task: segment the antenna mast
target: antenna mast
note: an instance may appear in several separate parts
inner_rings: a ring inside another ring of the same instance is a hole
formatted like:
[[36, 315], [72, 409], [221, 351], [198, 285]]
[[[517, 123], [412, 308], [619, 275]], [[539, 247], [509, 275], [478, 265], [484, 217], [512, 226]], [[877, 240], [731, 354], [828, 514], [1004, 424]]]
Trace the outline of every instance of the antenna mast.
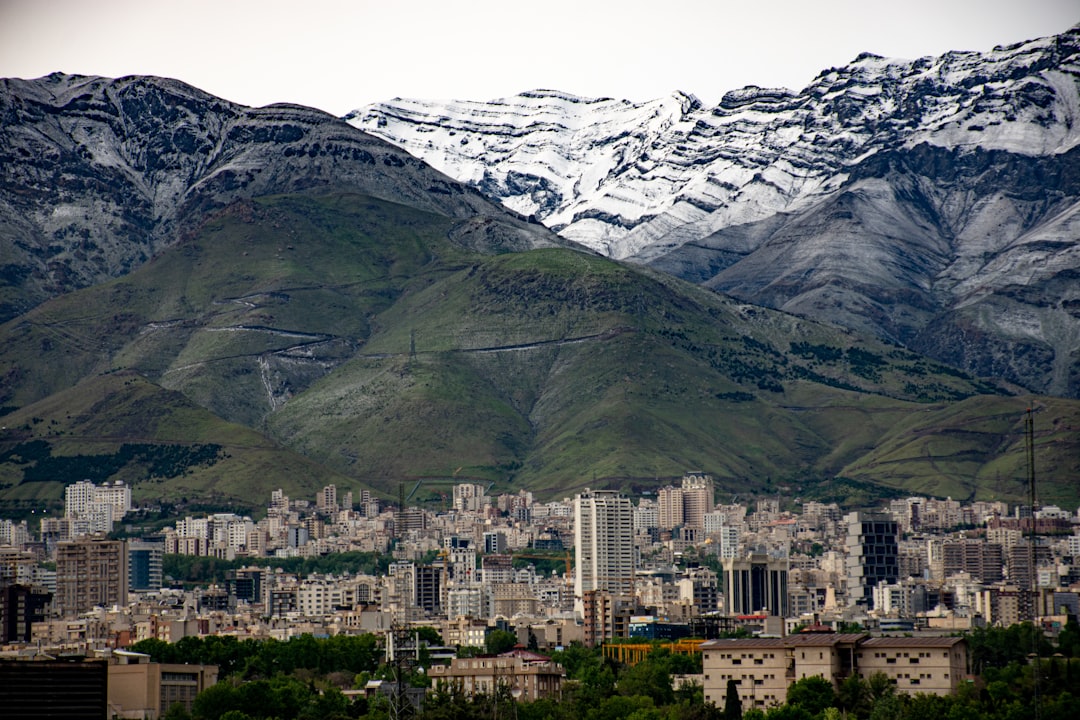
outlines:
[[1030, 497], [1029, 555], [1030, 569], [1028, 599], [1032, 624], [1032, 639], [1034, 644], [1033, 691], [1034, 700], [1033, 704], [1034, 718], [1038, 720], [1040, 714], [1039, 707], [1039, 678], [1041, 671], [1040, 645], [1039, 641], [1042, 631], [1039, 621], [1038, 602], [1037, 558], [1036, 543], [1037, 539], [1036, 512], [1038, 506], [1034, 462], [1034, 434], [1033, 409], [1029, 405], [1025, 418], [1025, 441], [1027, 465], [1027, 475]]

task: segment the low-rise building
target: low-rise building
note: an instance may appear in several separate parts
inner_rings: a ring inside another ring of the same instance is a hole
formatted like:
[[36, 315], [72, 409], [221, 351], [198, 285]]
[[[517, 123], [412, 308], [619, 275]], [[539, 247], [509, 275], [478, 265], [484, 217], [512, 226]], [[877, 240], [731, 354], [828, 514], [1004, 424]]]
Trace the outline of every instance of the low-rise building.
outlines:
[[150, 655], [116, 650], [108, 668], [108, 701], [111, 717], [141, 719], [158, 719], [178, 703], [187, 713], [191, 712], [193, 702], [198, 693], [217, 683], [218, 667], [211, 665], [167, 664], [150, 661]]
[[744, 707], [762, 708], [784, 703], [789, 684], [808, 677], [821, 676], [837, 686], [854, 673], [864, 677], [881, 671], [903, 692], [945, 694], [953, 693], [967, 674], [967, 646], [964, 638], [952, 637], [917, 638], [901, 637], [871, 638], [868, 634], [809, 633], [778, 638], [749, 638], [712, 640], [702, 644], [705, 701], [719, 704], [724, 701], [728, 680], [734, 680]]
[[565, 672], [563, 668], [548, 657], [522, 650], [515, 650], [501, 655], [472, 658], [454, 658], [449, 665], [434, 665], [429, 672], [433, 688], [442, 684], [456, 687], [467, 695], [487, 695], [492, 696], [501, 691], [508, 691], [516, 699], [527, 702], [543, 699], [560, 699], [561, 685]]

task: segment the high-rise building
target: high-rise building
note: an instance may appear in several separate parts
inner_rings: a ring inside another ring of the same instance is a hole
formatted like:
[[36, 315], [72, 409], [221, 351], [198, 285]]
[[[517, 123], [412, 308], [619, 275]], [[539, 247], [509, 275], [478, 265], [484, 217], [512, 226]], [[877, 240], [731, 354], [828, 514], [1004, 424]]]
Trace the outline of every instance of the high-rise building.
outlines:
[[896, 583], [899, 575], [898, 555], [899, 527], [897, 521], [890, 515], [859, 512], [854, 512], [845, 516], [846, 535], [846, 570], [849, 604], [873, 608], [873, 598], [872, 589], [881, 582]]
[[665, 530], [670, 530], [684, 524], [684, 504], [683, 491], [681, 487], [666, 486], [658, 491], [659, 527]]
[[710, 476], [697, 473], [691, 473], [684, 476], [680, 487], [668, 486], [658, 490], [658, 527], [665, 530], [670, 530], [684, 525], [696, 528], [705, 528], [705, 516], [713, 511], [715, 507], [713, 482]]
[[317, 497], [317, 508], [322, 511], [329, 512], [336, 512], [339, 508], [338, 504], [337, 491], [336, 485], [331, 484], [322, 488]]
[[633, 591], [634, 557], [633, 528], [633, 506], [629, 498], [616, 491], [595, 491], [587, 490], [574, 498], [575, 540], [575, 597], [579, 603], [585, 593], [595, 590], [600, 590], [616, 595], [630, 595]]
[[19, 584], [10, 584], [0, 581], [0, 643], [30, 642], [32, 638], [31, 631], [33, 623], [44, 621], [47, 615], [47, 609], [53, 597], [44, 587]]
[[965, 539], [963, 540], [950, 540], [942, 543], [943, 574], [947, 577], [963, 572], [967, 573], [976, 579], [988, 583], [1003, 580], [1004, 554], [1002, 546], [982, 540]]
[[108, 540], [98, 537], [86, 537], [71, 541], [58, 543], [56, 557], [57, 585], [55, 603], [62, 615], [69, 616], [88, 611], [97, 606], [123, 605], [127, 603], [129, 573], [126, 542], [122, 540]]
[[789, 562], [787, 558], [775, 558], [763, 553], [752, 553], [749, 557], [737, 558], [723, 558], [722, 563], [724, 578], [724, 594], [726, 614], [732, 616], [764, 613], [769, 615], [783, 617], [788, 616], [788, 584]]
[[132, 508], [131, 488], [122, 481], [117, 481], [99, 486], [85, 479], [65, 487], [65, 517], [79, 518], [96, 512], [98, 507], [107, 508], [112, 521], [120, 521]]
[[164, 542], [131, 541], [128, 545], [128, 560], [129, 590], [135, 592], [155, 591], [161, 589], [163, 574], [162, 567], [164, 552]]
[[459, 512], [481, 512], [489, 503], [489, 499], [486, 494], [484, 486], [479, 484], [459, 484], [453, 486], [452, 496], [453, 508]]
[[507, 548], [507, 544], [506, 533], [499, 531], [490, 531], [484, 533], [483, 537], [484, 545], [484, 553], [491, 554], [501, 554], [506, 552]]
[[713, 511], [715, 507], [713, 480], [710, 476], [696, 473], [692, 473], [684, 476], [682, 480], [683, 510], [683, 521], [688, 527], [704, 528], [704, 517]]

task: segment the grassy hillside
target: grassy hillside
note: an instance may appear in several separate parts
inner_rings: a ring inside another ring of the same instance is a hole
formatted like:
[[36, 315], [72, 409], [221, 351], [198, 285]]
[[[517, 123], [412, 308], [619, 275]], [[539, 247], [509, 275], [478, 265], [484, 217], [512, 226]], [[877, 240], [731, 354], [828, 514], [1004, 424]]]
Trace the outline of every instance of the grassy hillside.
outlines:
[[[193, 237], [124, 278], [49, 302], [0, 328], [0, 404], [9, 412], [0, 446], [0, 498], [57, 497], [64, 483], [80, 479], [73, 471], [37, 488], [25, 481], [34, 439], [48, 443], [50, 457], [123, 455], [97, 465], [154, 492], [240, 498], [259, 505], [275, 486], [304, 496], [328, 481], [392, 492], [398, 482], [419, 477], [483, 478], [506, 488], [528, 487], [542, 496], [561, 496], [590, 485], [642, 490], [694, 469], [709, 472], [734, 492], [817, 486], [840, 474], [863, 488], [967, 497], [1023, 497], [1015, 481], [1015, 409], [1029, 402], [906, 351], [780, 313], [738, 303], [669, 277], [565, 248], [483, 255], [454, 240], [468, 233], [450, 219], [362, 196], [278, 197], [230, 206]], [[1067, 432], [1076, 426], [1077, 402], [1045, 401], [1041, 413], [1052, 432], [1039, 447], [1047, 499], [1075, 499], [1076, 449]], [[201, 464], [189, 456], [183, 474], [153, 476], [154, 451], [139, 448], [147, 443], [184, 448], [211, 444], [227, 448]]]
[[253, 507], [266, 504], [271, 489], [282, 487], [290, 496], [307, 497], [330, 482], [344, 489], [356, 483], [282, 447], [250, 428], [226, 422], [173, 391], [166, 390], [130, 372], [99, 375], [39, 402], [5, 416], [0, 438], [0, 509], [61, 508], [64, 485], [83, 479], [95, 481], [122, 480], [132, 486], [134, 501], [180, 505], [190, 502], [225, 507]]

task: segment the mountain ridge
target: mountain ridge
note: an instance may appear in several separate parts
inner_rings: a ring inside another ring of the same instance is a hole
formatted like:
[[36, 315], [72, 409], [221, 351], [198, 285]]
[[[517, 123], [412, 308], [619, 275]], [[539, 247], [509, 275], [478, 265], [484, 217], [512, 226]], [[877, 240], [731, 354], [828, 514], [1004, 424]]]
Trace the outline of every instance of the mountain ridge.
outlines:
[[36, 80], [0, 80], [0, 251], [5, 259], [0, 272], [0, 320], [12, 317], [55, 295], [121, 275], [197, 229], [204, 216], [236, 200], [269, 194], [335, 190], [360, 192], [460, 218], [487, 216], [494, 222], [474, 228], [509, 248], [565, 242], [513, 217], [474, 191], [436, 172], [421, 161], [318, 110], [284, 103], [253, 109], [222, 100], [174, 79], [142, 76], [114, 79], [56, 73]]
[[[978, 373], [990, 372], [1034, 391], [1080, 397], [1080, 291], [1067, 279], [1080, 268], [1080, 191], [1075, 180], [1080, 129], [1080, 25], [1057, 36], [1002, 46], [987, 52], [958, 52], [901, 62], [866, 53], [844, 67], [825, 69], [801, 92], [751, 86], [729, 92], [711, 109], [686, 92], [645, 103], [568, 96], [555, 91], [530, 92], [489, 102], [396, 100], [359, 109], [345, 116], [352, 124], [379, 135], [520, 212], [602, 253], [661, 268], [739, 298], [870, 332]], [[949, 348], [947, 337], [966, 335], [965, 347]], [[1011, 357], [1042, 358], [1037, 364]]]

